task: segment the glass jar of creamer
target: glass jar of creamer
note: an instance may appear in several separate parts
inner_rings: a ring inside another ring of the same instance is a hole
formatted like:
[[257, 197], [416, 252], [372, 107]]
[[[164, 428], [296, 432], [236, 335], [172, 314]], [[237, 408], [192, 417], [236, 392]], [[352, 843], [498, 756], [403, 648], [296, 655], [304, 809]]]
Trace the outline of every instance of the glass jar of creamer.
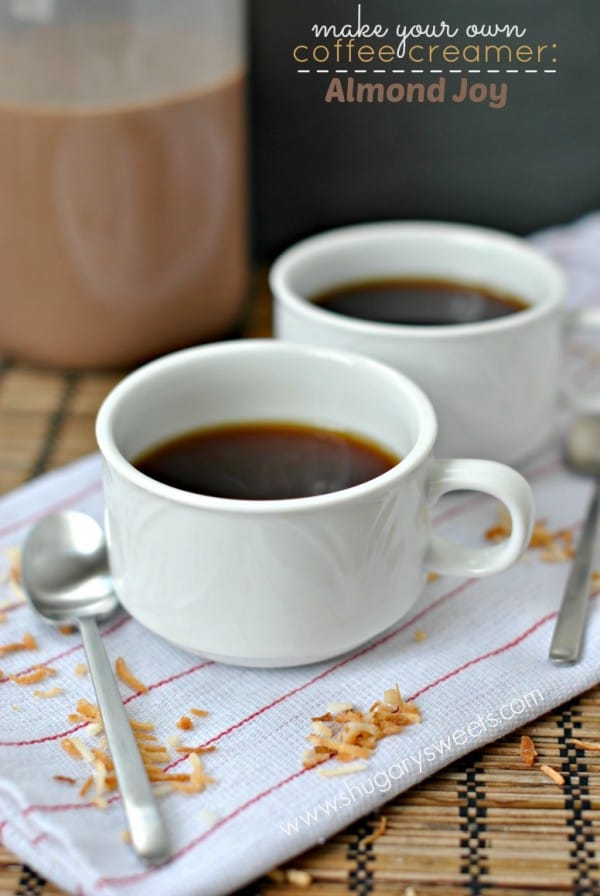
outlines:
[[106, 367], [134, 363], [180, 346], [223, 336], [234, 327], [244, 307], [248, 270], [247, 248], [244, 21], [242, 0], [8, 0], [0, 6], [0, 353], [58, 366]]

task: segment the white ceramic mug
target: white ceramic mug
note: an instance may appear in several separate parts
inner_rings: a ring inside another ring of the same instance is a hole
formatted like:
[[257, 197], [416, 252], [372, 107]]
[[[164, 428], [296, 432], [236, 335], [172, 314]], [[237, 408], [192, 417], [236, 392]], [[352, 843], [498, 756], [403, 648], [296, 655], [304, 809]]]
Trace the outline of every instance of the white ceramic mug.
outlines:
[[[554, 430], [566, 321], [571, 326], [600, 326], [600, 313], [585, 312], [567, 317], [563, 309], [565, 282], [557, 266], [522, 239], [495, 231], [463, 225], [426, 222], [393, 222], [352, 226], [318, 235], [293, 246], [273, 264], [270, 280], [275, 302], [275, 331], [280, 339], [359, 352], [396, 367], [417, 382], [432, 400], [439, 420], [438, 454], [487, 457], [508, 463], [520, 462], [541, 447]], [[377, 323], [350, 318], [317, 306], [310, 298], [344, 284], [396, 277], [416, 277], [444, 279], [486, 287], [521, 299], [530, 307], [502, 318], [467, 324], [422, 326]]]
[[[107, 533], [111, 566], [118, 595], [128, 611], [148, 628], [183, 647], [219, 661], [245, 665], [280, 666], [310, 663], [344, 652], [394, 624], [417, 601], [427, 569], [459, 576], [482, 576], [502, 571], [517, 560], [528, 544], [533, 521], [532, 490], [520, 474], [500, 464], [481, 460], [433, 460], [436, 420], [430, 402], [415, 384], [389, 367], [358, 355], [267, 340], [244, 340], [186, 350], [154, 361], [125, 378], [105, 400], [97, 419], [97, 438], [104, 461]], [[288, 421], [338, 429], [370, 438], [403, 459], [382, 475], [351, 488], [314, 497], [260, 501], [225, 499], [194, 494], [161, 484], [138, 471], [130, 462], [141, 452], [173, 436], [204, 427], [251, 421]], [[431, 532], [429, 510], [442, 494], [459, 489], [481, 490], [505, 503], [512, 517], [512, 535], [501, 545], [472, 548], [452, 544]]]

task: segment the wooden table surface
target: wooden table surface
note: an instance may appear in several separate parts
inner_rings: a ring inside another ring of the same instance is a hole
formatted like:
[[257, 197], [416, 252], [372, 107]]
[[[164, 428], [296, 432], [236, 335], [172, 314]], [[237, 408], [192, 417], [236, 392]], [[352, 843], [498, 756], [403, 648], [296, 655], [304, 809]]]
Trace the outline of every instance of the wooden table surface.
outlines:
[[[322, 846], [292, 861], [288, 867], [307, 870], [312, 877], [312, 896], [341, 896], [346, 893], [388, 896], [524, 896], [530, 894], [574, 893], [578, 896], [600, 896], [600, 754], [580, 754], [569, 741], [581, 731], [600, 740], [600, 686], [527, 727], [548, 763], [567, 772], [565, 788], [549, 787], [543, 776], [526, 768], [519, 758], [520, 731], [461, 760], [347, 829]], [[36, 476], [95, 450], [93, 423], [99, 403], [123, 373], [63, 372], [39, 369], [7, 360], [0, 361], [0, 493], [9, 490]], [[0, 896], [55, 896], [60, 892], [0, 846]], [[270, 335], [271, 311], [265, 276], [261, 274], [244, 331], [245, 336]], [[300, 892], [293, 884], [263, 879], [248, 887], [246, 893], [273, 896]], [[387, 818], [387, 833], [371, 845], [362, 841], [377, 827], [380, 813]]]

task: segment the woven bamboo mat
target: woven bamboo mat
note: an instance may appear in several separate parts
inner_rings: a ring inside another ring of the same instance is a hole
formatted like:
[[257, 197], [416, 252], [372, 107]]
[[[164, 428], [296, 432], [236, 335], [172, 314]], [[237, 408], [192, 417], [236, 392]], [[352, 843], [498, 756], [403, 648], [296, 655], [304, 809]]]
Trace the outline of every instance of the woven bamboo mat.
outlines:
[[[340, 896], [348, 892], [363, 896], [373, 893], [385, 896], [516, 896], [523, 894], [573, 893], [577, 896], [600, 896], [600, 753], [583, 753], [570, 743], [573, 738], [600, 740], [600, 686], [517, 733], [470, 755], [382, 808], [387, 822], [386, 834], [373, 843], [363, 842], [379, 825], [380, 813], [369, 815], [325, 844], [294, 860], [289, 867], [308, 871], [312, 879], [310, 896]], [[30, 478], [95, 450], [93, 423], [100, 401], [121, 375], [108, 373], [61, 373], [0, 361], [0, 493], [16, 487]], [[0, 846], [0, 896], [57, 896], [61, 891], [43, 880]], [[520, 734], [531, 734], [542, 759], [566, 776], [564, 789], [553, 784], [538, 771], [526, 768], [519, 758]], [[270, 333], [270, 310], [265, 280], [261, 278], [244, 334], [261, 337]], [[299, 887], [264, 879], [247, 888], [243, 896], [298, 896]]]

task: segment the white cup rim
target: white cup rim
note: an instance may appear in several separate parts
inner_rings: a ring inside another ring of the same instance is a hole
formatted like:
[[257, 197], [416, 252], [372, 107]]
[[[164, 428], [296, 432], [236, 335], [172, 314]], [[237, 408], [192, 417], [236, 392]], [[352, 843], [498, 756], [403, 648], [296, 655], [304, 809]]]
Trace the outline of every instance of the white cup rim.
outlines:
[[[149, 493], [173, 503], [199, 509], [239, 515], [262, 515], [304, 512], [360, 500], [388, 490], [391, 485], [409, 475], [430, 456], [437, 434], [437, 421], [432, 404], [423, 391], [405, 375], [382, 363], [354, 353], [312, 346], [305, 346], [268, 339], [244, 339], [198, 346], [171, 353], [146, 364], [128, 375], [114, 387], [102, 403], [96, 419], [96, 437], [100, 452], [106, 464], [126, 481]], [[399, 463], [381, 475], [352, 487], [315, 496], [276, 500], [249, 500], [220, 498], [197, 494], [163, 484], [140, 472], [123, 454], [117, 445], [113, 433], [113, 423], [122, 403], [136, 388], [168, 371], [193, 363], [198, 356], [208, 359], [214, 356], [238, 355], [242, 353], [251, 356], [268, 353], [274, 362], [278, 357], [301, 355], [308, 363], [322, 358], [372, 371], [396, 385], [403, 397], [411, 402], [418, 419], [418, 435], [415, 443]]]
[[[439, 221], [381, 221], [355, 224], [329, 230], [301, 240], [283, 252], [272, 265], [269, 276], [271, 291], [282, 305], [316, 322], [351, 333], [392, 338], [398, 336], [429, 340], [449, 339], [510, 330], [526, 325], [555, 312], [562, 304], [566, 290], [566, 279], [558, 265], [520, 237], [498, 230], [473, 225]], [[377, 322], [348, 317], [320, 307], [309, 298], [299, 295], [289, 287], [289, 272], [302, 265], [308, 265], [316, 252], [326, 252], [353, 241], [357, 244], [364, 240], [374, 240], [392, 235], [409, 236], [426, 239], [454, 239], [460, 241], [499, 246], [519, 254], [537, 267], [547, 280], [548, 291], [541, 299], [518, 313], [485, 321], [427, 326]]]

